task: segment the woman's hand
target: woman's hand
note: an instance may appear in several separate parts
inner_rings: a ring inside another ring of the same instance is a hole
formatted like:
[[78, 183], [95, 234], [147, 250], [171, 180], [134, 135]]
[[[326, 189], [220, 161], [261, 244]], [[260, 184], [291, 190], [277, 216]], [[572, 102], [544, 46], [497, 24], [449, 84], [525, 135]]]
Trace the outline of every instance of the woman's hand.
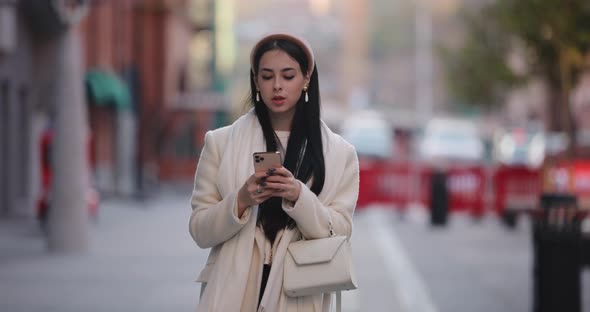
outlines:
[[301, 190], [301, 186], [298, 181], [293, 175], [290, 171], [283, 167], [281, 167], [274, 170], [270, 169], [267, 173], [268, 177], [267, 176], [264, 182], [266, 188], [272, 190], [272, 196], [281, 197], [292, 202], [296, 202], [299, 196]]
[[240, 189], [238, 195], [238, 217], [241, 218], [244, 212], [247, 208], [251, 206], [260, 204], [268, 199], [273, 196], [273, 190], [267, 189], [264, 184], [264, 180], [267, 176], [267, 173], [261, 172], [263, 173], [255, 173], [249, 177]]
[[278, 168], [273, 168], [266, 172], [256, 173], [250, 176], [241, 188], [238, 194], [238, 217], [240, 218], [248, 207], [259, 204], [274, 196], [283, 198], [293, 202], [297, 202], [301, 189], [301, 187], [297, 180], [290, 171], [283, 167]]

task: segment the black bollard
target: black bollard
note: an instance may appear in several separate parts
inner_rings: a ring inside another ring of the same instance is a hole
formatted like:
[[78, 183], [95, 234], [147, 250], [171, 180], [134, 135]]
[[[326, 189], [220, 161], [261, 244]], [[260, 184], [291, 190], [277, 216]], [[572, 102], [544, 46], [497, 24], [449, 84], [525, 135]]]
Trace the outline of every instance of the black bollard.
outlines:
[[441, 170], [434, 170], [431, 179], [431, 194], [430, 198], [431, 216], [431, 225], [436, 226], [442, 226], [446, 225], [447, 221], [449, 205], [449, 196], [448, 192], [447, 183], [446, 173]]
[[533, 292], [533, 312], [559, 312], [563, 311], [574, 312], [581, 312], [581, 240], [580, 221], [577, 217], [577, 200], [574, 195], [566, 194], [542, 194], [540, 200], [543, 213], [533, 221], [533, 248], [534, 252], [533, 277], [534, 287]]

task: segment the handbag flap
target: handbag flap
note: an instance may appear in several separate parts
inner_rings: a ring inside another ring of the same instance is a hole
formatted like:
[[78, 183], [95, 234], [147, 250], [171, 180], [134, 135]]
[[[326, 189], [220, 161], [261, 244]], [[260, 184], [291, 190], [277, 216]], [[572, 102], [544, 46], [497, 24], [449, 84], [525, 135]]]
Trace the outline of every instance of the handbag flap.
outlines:
[[288, 247], [288, 251], [297, 265], [305, 265], [330, 261], [334, 257], [338, 250], [347, 239], [347, 236], [332, 236], [334, 237], [310, 240], [303, 240], [291, 243]]

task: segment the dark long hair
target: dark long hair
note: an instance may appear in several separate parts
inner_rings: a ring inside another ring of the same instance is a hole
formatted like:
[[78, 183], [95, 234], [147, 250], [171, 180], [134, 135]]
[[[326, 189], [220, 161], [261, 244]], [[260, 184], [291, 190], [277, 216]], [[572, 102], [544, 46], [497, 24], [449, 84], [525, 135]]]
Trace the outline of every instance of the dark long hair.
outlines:
[[[311, 191], [318, 195], [323, 188], [325, 177], [325, 167], [322, 144], [320, 114], [320, 94], [317, 67], [313, 67], [308, 87], [308, 102], [304, 101], [303, 91], [296, 105], [295, 112], [292, 123], [283, 166], [293, 173], [297, 179], [305, 183], [313, 177]], [[255, 52], [253, 68], [250, 74], [250, 81], [251, 91], [250, 100], [253, 105], [265, 139], [267, 151], [277, 151], [277, 138], [271, 124], [268, 108], [262, 101], [255, 101], [256, 88], [255, 80], [261, 58], [267, 51], [279, 49], [285, 52], [298, 62], [302, 73], [306, 74], [309, 61], [304, 51], [299, 45], [287, 40], [277, 39], [264, 44]], [[259, 205], [259, 209], [257, 222], [264, 230], [265, 236], [273, 243], [279, 230], [285, 228], [294, 228], [296, 224], [282, 209], [282, 197], [273, 197]], [[305, 149], [298, 173], [296, 169], [302, 149]]]

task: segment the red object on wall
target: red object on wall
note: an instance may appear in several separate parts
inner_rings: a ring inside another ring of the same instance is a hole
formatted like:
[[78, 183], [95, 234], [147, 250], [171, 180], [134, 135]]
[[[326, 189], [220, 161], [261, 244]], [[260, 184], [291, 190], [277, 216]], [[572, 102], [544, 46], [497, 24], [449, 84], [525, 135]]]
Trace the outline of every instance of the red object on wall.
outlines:
[[[51, 187], [53, 169], [51, 160], [52, 154], [53, 132], [50, 127], [42, 132], [39, 143], [40, 145], [40, 163], [41, 189], [39, 198], [37, 200], [37, 217], [44, 222], [46, 220], [50, 202], [49, 199], [49, 194]], [[86, 201], [88, 208], [89, 215], [93, 218], [96, 218], [98, 214], [98, 208], [100, 200], [98, 192], [93, 188], [92, 188], [88, 180], [88, 186], [86, 196]], [[92, 147], [91, 140], [90, 135], [87, 145], [87, 164], [90, 166], [93, 162], [90, 151]]]
[[53, 132], [47, 130], [42, 133], [40, 140], [40, 145], [41, 167], [40, 165], [41, 173], [41, 185], [42, 193], [44, 193], [49, 189], [51, 178], [51, 156], [50, 147], [53, 137]]

